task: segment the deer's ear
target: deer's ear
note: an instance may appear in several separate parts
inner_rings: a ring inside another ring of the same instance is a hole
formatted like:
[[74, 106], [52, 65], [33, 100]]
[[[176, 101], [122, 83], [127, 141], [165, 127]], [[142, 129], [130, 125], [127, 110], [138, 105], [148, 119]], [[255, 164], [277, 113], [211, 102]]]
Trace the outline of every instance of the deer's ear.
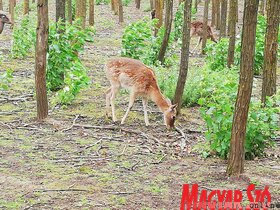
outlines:
[[171, 105], [170, 109], [174, 111], [177, 107], [179, 105], [177, 104], [173, 104], [175, 105]]

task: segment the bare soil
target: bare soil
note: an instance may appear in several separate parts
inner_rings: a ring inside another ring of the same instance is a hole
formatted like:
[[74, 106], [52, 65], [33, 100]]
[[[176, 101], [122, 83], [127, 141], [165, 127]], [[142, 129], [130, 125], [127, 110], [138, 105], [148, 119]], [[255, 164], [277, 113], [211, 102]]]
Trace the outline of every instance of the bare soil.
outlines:
[[[150, 13], [142, 11], [149, 6], [147, 0], [140, 10], [135, 9], [134, 2], [125, 8], [125, 24], [118, 24], [118, 17], [113, 15], [110, 9], [110, 5], [102, 5], [96, 6], [96, 32], [93, 43], [87, 43], [85, 50], [81, 55], [84, 63], [90, 71], [91, 84], [89, 88], [82, 91], [72, 105], [65, 107], [53, 106], [50, 102], [50, 114], [47, 120], [40, 123], [36, 121], [36, 103], [34, 95], [34, 58], [32, 54], [26, 59], [16, 60], [9, 57], [11, 42], [11, 29], [6, 27], [4, 32], [0, 36], [0, 50], [5, 58], [0, 71], [10, 68], [14, 70], [14, 78], [8, 91], [0, 91], [0, 209], [125, 209], [129, 210], [168, 209], [179, 209], [181, 200], [182, 186], [185, 183], [191, 184], [198, 183], [201, 189], [239, 189], [246, 190], [249, 183], [255, 183], [258, 189], [262, 189], [268, 184], [272, 199], [272, 203], [280, 203], [280, 159], [273, 156], [245, 162], [245, 173], [242, 179], [230, 179], [225, 175], [227, 161], [216, 158], [202, 159], [193, 149], [194, 145], [205, 142], [203, 132], [205, 128], [197, 107], [183, 109], [182, 113], [177, 122], [177, 126], [181, 130], [167, 131], [163, 124], [162, 116], [153, 104], [149, 103], [151, 112], [149, 116], [152, 125], [145, 128], [141, 104], [138, 100], [125, 125], [112, 124], [111, 120], [105, 117], [105, 103], [104, 92], [108, 84], [103, 71], [104, 64], [109, 57], [120, 55], [122, 33], [125, 25]], [[118, 116], [120, 120], [127, 105], [127, 94], [123, 93], [117, 99]], [[203, 65], [203, 58], [191, 57], [191, 63]], [[50, 1], [50, 16], [54, 17], [54, 1]], [[275, 154], [279, 149], [279, 145], [270, 153]]]

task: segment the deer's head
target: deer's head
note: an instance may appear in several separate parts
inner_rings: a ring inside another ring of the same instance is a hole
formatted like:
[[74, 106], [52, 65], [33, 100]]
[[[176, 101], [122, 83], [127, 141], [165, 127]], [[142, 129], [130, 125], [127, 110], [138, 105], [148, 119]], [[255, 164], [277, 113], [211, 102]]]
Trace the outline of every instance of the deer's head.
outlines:
[[165, 111], [164, 111], [163, 115], [164, 113], [164, 121], [167, 128], [168, 129], [174, 128], [174, 126], [177, 112], [176, 114], [176, 112], [177, 104], [173, 105], [170, 102], [169, 108]]
[[8, 16], [4, 14], [0, 14], [0, 20], [2, 23], [11, 24], [12, 24], [12, 23], [8, 17], [6, 17]]

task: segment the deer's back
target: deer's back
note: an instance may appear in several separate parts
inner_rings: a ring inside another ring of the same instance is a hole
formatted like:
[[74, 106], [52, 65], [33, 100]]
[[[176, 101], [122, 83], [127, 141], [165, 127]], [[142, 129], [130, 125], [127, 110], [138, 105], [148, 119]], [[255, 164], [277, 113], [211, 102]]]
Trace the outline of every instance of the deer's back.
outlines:
[[105, 68], [106, 75], [111, 84], [112, 85], [117, 84], [124, 88], [131, 89], [132, 89], [139, 94], [147, 94], [151, 89], [156, 88], [158, 87], [156, 81], [154, 72], [149, 68], [142, 63], [141, 61], [129, 58], [116, 58], [109, 60], [106, 65]]

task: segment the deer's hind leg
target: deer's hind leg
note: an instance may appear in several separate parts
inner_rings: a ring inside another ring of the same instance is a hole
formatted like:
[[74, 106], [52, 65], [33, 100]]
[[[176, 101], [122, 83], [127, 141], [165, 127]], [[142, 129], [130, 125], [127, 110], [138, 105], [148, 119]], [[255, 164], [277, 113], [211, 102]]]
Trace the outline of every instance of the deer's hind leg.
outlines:
[[109, 117], [110, 108], [110, 104], [111, 92], [111, 87], [107, 89], [106, 92], [106, 116]]
[[122, 119], [121, 124], [124, 124], [125, 120], [126, 119], [129, 112], [133, 105], [136, 98], [136, 94], [133, 90], [132, 92], [131, 90], [130, 95], [128, 108], [125, 114]]
[[117, 120], [115, 112], [115, 98], [117, 94], [118, 93], [120, 88], [120, 84], [116, 83], [118, 84], [113, 84], [111, 87], [111, 95], [107, 97], [110, 97], [110, 101], [112, 110], [112, 118], [115, 123]]

